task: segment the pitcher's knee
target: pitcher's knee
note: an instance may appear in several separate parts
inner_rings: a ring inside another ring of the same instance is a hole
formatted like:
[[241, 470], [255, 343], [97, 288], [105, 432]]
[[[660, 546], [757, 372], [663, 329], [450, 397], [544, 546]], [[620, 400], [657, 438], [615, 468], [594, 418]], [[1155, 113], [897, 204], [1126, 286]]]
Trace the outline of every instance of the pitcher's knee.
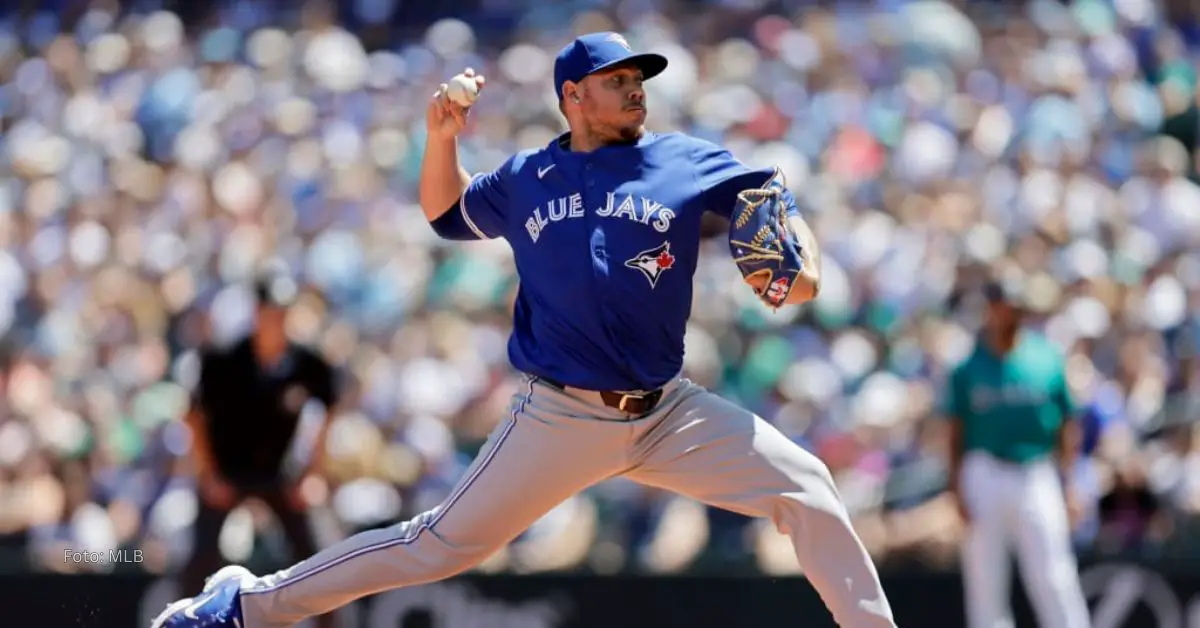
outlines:
[[803, 452], [805, 458], [802, 465], [795, 465], [785, 471], [784, 485], [771, 499], [770, 517], [782, 533], [789, 534], [796, 531], [795, 527], [814, 517], [842, 522], [848, 521], [848, 513], [841, 499], [830, 471], [824, 463], [807, 452]]
[[434, 535], [427, 531], [422, 536], [428, 539], [423, 545], [427, 551], [420, 552], [420, 559], [425, 565], [425, 571], [430, 581], [443, 580], [460, 574], [480, 564], [489, 556], [490, 552], [481, 552], [467, 551], [449, 546], [442, 542], [432, 541]]
[[397, 539], [397, 545], [406, 556], [404, 560], [397, 561], [397, 567], [401, 569], [415, 569], [420, 572], [422, 581], [436, 581], [452, 577], [468, 570], [483, 562], [496, 549], [484, 545], [455, 542], [438, 533], [435, 527], [430, 525], [432, 518], [426, 513], [407, 522], [397, 525], [394, 532]]
[[825, 463], [815, 456], [806, 452], [802, 452], [805, 456], [801, 467], [789, 471], [788, 476], [790, 485], [784, 492], [784, 496], [798, 499], [804, 503], [820, 509], [843, 511], [844, 509], [836, 484], [831, 472]]

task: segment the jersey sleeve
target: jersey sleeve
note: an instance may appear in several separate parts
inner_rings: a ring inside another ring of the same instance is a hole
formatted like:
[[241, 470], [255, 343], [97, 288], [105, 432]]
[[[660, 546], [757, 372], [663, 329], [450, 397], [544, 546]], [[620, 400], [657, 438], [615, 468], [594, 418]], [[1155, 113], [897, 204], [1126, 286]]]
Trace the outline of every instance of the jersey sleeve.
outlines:
[[693, 159], [698, 169], [697, 176], [705, 208], [728, 219], [731, 215], [737, 200], [738, 194], [744, 190], [761, 187], [774, 173], [774, 168], [753, 169], [735, 158], [729, 151], [709, 142], [697, 140], [697, 144], [693, 151]]
[[493, 171], [475, 174], [455, 206], [431, 223], [436, 233], [441, 237], [452, 240], [486, 240], [502, 237], [505, 233], [511, 174], [512, 159]]
[[480, 239], [489, 239], [499, 237], [504, 234], [509, 196], [508, 192], [511, 178], [508, 174], [511, 162], [506, 162], [503, 166], [490, 172], [477, 174], [472, 179], [460, 200], [460, 208], [466, 222]]

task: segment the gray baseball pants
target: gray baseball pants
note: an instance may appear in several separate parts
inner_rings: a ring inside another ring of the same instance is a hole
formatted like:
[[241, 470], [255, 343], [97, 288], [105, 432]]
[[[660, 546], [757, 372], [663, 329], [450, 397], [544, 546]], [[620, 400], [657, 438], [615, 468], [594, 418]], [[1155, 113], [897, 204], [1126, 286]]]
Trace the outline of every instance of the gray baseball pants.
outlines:
[[762, 419], [685, 379], [671, 381], [654, 413], [635, 419], [602, 404], [597, 393], [556, 388], [528, 377], [512, 400], [508, 417], [499, 424], [458, 486], [440, 506], [400, 525], [356, 534], [285, 570], [264, 577], [241, 595], [245, 628], [283, 628], [385, 590], [446, 579], [473, 567], [500, 549], [565, 499], [606, 479], [621, 476], [749, 516], [770, 518], [793, 542], [800, 565], [841, 628], [896, 628], [893, 616], [875, 568], [853, 528], [826, 466]]

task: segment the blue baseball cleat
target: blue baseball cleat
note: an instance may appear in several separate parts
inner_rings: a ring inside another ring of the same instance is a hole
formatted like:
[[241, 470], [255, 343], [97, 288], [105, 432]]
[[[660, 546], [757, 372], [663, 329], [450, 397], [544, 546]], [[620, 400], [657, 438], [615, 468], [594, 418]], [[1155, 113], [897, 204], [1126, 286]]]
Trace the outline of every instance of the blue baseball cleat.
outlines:
[[252, 582], [257, 579], [248, 569], [238, 566], [228, 566], [218, 571], [208, 578], [202, 592], [194, 598], [185, 598], [170, 604], [151, 624], [151, 628], [244, 628], [240, 604], [240, 592], [243, 584]]

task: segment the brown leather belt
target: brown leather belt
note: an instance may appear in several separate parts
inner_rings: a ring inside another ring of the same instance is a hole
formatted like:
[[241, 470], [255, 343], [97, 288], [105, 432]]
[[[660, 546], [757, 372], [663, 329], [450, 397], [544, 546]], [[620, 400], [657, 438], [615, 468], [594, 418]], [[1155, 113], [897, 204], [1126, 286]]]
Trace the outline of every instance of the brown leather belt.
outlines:
[[[643, 416], [653, 411], [661, 400], [664, 392], [663, 387], [643, 394], [631, 394], [609, 391], [590, 391], [597, 393], [605, 405], [631, 415], [638, 416]], [[565, 392], [569, 386], [538, 375], [539, 380], [555, 388]]]

